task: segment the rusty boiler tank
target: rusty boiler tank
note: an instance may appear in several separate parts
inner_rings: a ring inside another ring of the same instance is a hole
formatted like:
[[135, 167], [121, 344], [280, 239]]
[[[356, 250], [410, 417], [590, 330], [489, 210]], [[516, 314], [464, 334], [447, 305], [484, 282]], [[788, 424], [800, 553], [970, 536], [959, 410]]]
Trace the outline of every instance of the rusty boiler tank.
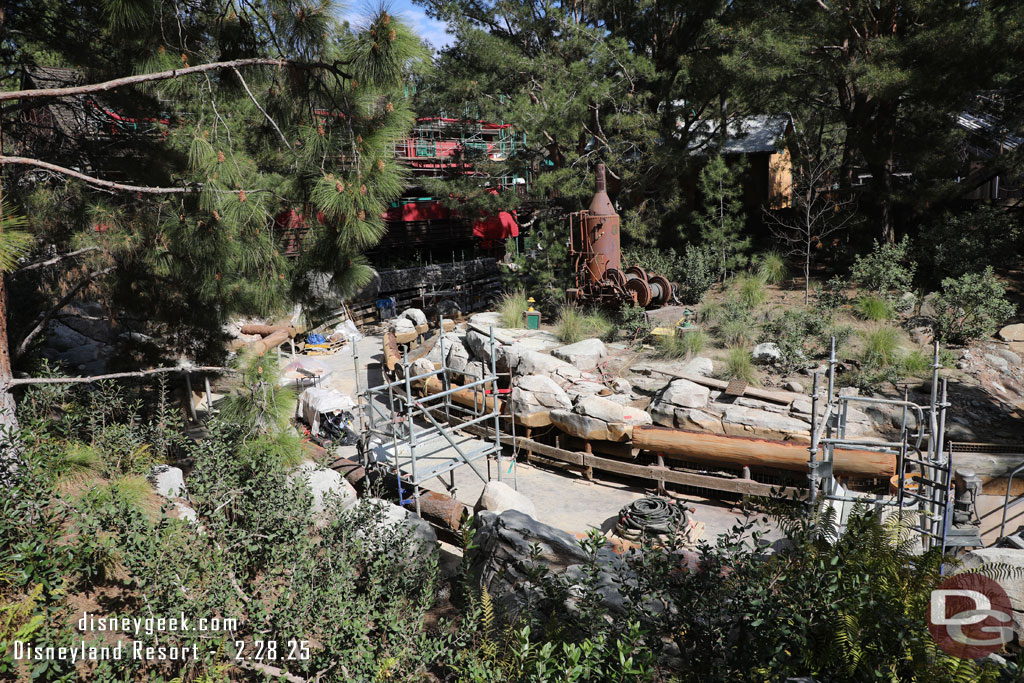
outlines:
[[673, 299], [675, 289], [667, 278], [634, 265], [623, 269], [621, 259], [620, 234], [620, 219], [607, 193], [604, 163], [598, 163], [596, 171], [595, 192], [588, 209], [570, 216], [570, 255], [573, 261], [576, 286], [568, 291], [570, 297], [581, 303], [617, 307], [624, 303], [632, 303], [645, 308], [659, 307]]

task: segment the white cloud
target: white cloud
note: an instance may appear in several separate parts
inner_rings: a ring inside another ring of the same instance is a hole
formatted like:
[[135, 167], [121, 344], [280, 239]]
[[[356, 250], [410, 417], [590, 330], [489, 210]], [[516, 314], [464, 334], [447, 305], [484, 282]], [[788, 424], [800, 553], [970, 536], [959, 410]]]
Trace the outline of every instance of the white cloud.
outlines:
[[[390, 11], [404, 20], [418, 35], [429, 43], [436, 50], [443, 49], [452, 43], [454, 37], [446, 33], [447, 24], [430, 17], [422, 9], [400, 1], [391, 3]], [[359, 7], [344, 7], [341, 18], [348, 21], [355, 27], [365, 24], [375, 12], [378, 6], [377, 2], [369, 3], [364, 2]]]

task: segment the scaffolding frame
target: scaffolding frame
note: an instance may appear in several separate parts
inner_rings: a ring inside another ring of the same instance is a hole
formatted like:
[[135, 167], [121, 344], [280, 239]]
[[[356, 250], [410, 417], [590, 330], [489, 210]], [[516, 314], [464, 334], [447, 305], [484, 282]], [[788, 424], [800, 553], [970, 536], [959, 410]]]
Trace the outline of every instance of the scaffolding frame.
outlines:
[[[455, 470], [466, 465], [485, 483], [491, 481], [491, 455], [496, 457], [498, 482], [502, 480], [503, 459], [499, 420], [498, 377], [495, 352], [496, 346], [493, 325], [489, 331], [489, 366], [482, 377], [461, 385], [453, 384], [444, 343], [444, 318], [440, 318], [438, 341], [441, 363], [439, 368], [414, 376], [407, 351], [403, 349], [400, 378], [360, 392], [357, 384], [357, 409], [364, 435], [380, 444], [375, 448], [362, 449], [362, 465], [366, 468], [382, 465], [396, 477], [401, 506], [414, 502], [416, 514], [420, 514], [420, 493], [424, 483], [436, 477], [454, 498], [456, 493]], [[491, 432], [483, 440], [460, 432], [465, 427], [479, 424], [487, 428], [490, 422]], [[416, 397], [413, 389], [425, 386], [434, 377], [441, 383], [441, 391]], [[453, 400], [455, 393], [471, 391], [473, 407], [468, 407]], [[487, 464], [486, 475], [476, 466], [481, 459]], [[453, 416], [459, 418], [459, 424], [453, 427], [450, 423]], [[410, 498], [405, 497], [408, 486], [412, 489]], [[356, 373], [358, 379], [358, 361], [356, 357]], [[440, 420], [434, 413], [444, 415]]]
[[[856, 503], [895, 508], [901, 515], [916, 508], [920, 516], [911, 528], [920, 535], [923, 550], [938, 547], [944, 552], [949, 545], [953, 506], [950, 500], [950, 487], [954, 474], [952, 450], [945, 438], [947, 412], [950, 405], [947, 396], [947, 380], [940, 377], [939, 344], [934, 342], [930, 398], [927, 406], [912, 403], [905, 387], [903, 400], [838, 395], [835, 379], [837, 362], [834, 336], [831, 341], [824, 397], [821, 393], [822, 373], [814, 372], [811, 402], [811, 442], [809, 446], [808, 477], [810, 492], [808, 501], [812, 507], [820, 494], [824, 500], [837, 503], [840, 511], [837, 522], [840, 529], [844, 527], [847, 504]], [[896, 476], [897, 482], [896, 493], [887, 499], [866, 496], [849, 495], [833, 473], [834, 451], [837, 447], [867, 448], [895, 455], [897, 459]], [[851, 404], [890, 406], [902, 411], [898, 440], [886, 442], [852, 438], [847, 433], [847, 420]], [[908, 418], [912, 412], [916, 427], [910, 430]], [[823, 399], [825, 404], [819, 414], [819, 406]], [[908, 476], [911, 467], [917, 470]]]

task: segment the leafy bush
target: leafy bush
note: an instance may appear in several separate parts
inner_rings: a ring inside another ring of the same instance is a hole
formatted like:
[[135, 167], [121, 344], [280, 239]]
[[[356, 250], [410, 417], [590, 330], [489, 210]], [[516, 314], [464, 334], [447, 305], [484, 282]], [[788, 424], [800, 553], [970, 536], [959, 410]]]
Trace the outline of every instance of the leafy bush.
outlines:
[[919, 256], [931, 265], [929, 272], [936, 280], [940, 277], [958, 277], [967, 273], [982, 272], [986, 266], [1011, 266], [1019, 262], [1024, 227], [1018, 217], [1012, 212], [989, 206], [983, 206], [975, 210], [959, 214], [948, 213], [929, 230], [929, 245]]
[[501, 325], [504, 328], [516, 329], [525, 327], [525, 313], [528, 311], [529, 307], [525, 290], [518, 288], [502, 295], [498, 302], [497, 306]]
[[680, 358], [689, 357], [700, 353], [705, 347], [707, 343], [707, 336], [701, 329], [696, 329], [681, 335], [662, 336], [657, 339], [658, 355], [665, 358]]
[[888, 300], [875, 295], [863, 295], [857, 299], [854, 307], [858, 315], [863, 319], [876, 322], [889, 320], [893, 317], [894, 309]]
[[831, 316], [816, 310], [794, 309], [786, 309], [781, 315], [763, 324], [759, 341], [776, 343], [780, 351], [780, 358], [778, 364], [783, 372], [792, 372], [804, 366], [807, 360], [827, 356], [831, 346], [831, 338], [836, 337], [836, 349], [840, 348], [852, 332], [848, 327], [835, 325]]
[[757, 273], [765, 283], [772, 285], [779, 284], [787, 279], [789, 273], [789, 269], [785, 258], [781, 252], [773, 250], [765, 253], [757, 257]]
[[716, 257], [708, 246], [700, 246], [687, 244], [681, 265], [673, 280], [678, 286], [677, 297], [683, 305], [694, 305], [700, 302], [705, 294], [717, 280]]
[[735, 288], [735, 294], [739, 302], [746, 308], [752, 311], [764, 303], [767, 298], [767, 293], [765, 285], [765, 281], [760, 275], [747, 273], [737, 277]]
[[947, 278], [942, 281], [941, 290], [934, 303], [936, 311], [934, 327], [937, 337], [947, 343], [966, 344], [992, 335], [1002, 323], [1014, 314], [1015, 306], [1004, 298], [1004, 287], [994, 274], [990, 265], [981, 273], [969, 273], [957, 278]]
[[865, 367], [872, 369], [883, 368], [893, 365], [898, 361], [900, 348], [899, 339], [899, 333], [895, 328], [888, 326], [880, 326], [874, 329], [862, 332], [861, 336], [864, 344], [863, 357], [862, 361]]
[[848, 287], [848, 282], [839, 276], [833, 276], [822, 285], [817, 294], [816, 306], [820, 309], [831, 313], [846, 305], [849, 302], [844, 290]]
[[647, 341], [651, 334], [652, 326], [646, 311], [641, 307], [631, 304], [623, 304], [619, 311], [619, 329], [623, 331], [627, 337], [630, 345], [641, 345]]
[[727, 379], [740, 379], [750, 384], [757, 384], [757, 376], [753, 365], [752, 356], [749, 350], [739, 347], [733, 347], [728, 350], [725, 362], [725, 367], [723, 371], [723, 377]]
[[864, 288], [885, 297], [889, 297], [893, 291], [904, 292], [910, 290], [917, 266], [915, 262], [910, 260], [908, 254], [911, 245], [908, 237], [904, 236], [901, 241], [893, 244], [874, 242], [873, 248], [870, 254], [857, 256], [852, 268], [852, 278]]

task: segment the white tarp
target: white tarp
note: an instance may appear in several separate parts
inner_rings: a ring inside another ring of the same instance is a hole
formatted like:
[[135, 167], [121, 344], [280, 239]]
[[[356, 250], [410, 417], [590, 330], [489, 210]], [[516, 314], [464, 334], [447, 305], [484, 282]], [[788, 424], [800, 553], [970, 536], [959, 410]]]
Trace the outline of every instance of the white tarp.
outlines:
[[355, 406], [355, 402], [349, 397], [335, 390], [315, 387], [311, 387], [302, 392], [299, 398], [297, 409], [300, 416], [310, 426], [312, 434], [319, 434], [320, 428], [320, 415], [345, 411], [351, 411]]

